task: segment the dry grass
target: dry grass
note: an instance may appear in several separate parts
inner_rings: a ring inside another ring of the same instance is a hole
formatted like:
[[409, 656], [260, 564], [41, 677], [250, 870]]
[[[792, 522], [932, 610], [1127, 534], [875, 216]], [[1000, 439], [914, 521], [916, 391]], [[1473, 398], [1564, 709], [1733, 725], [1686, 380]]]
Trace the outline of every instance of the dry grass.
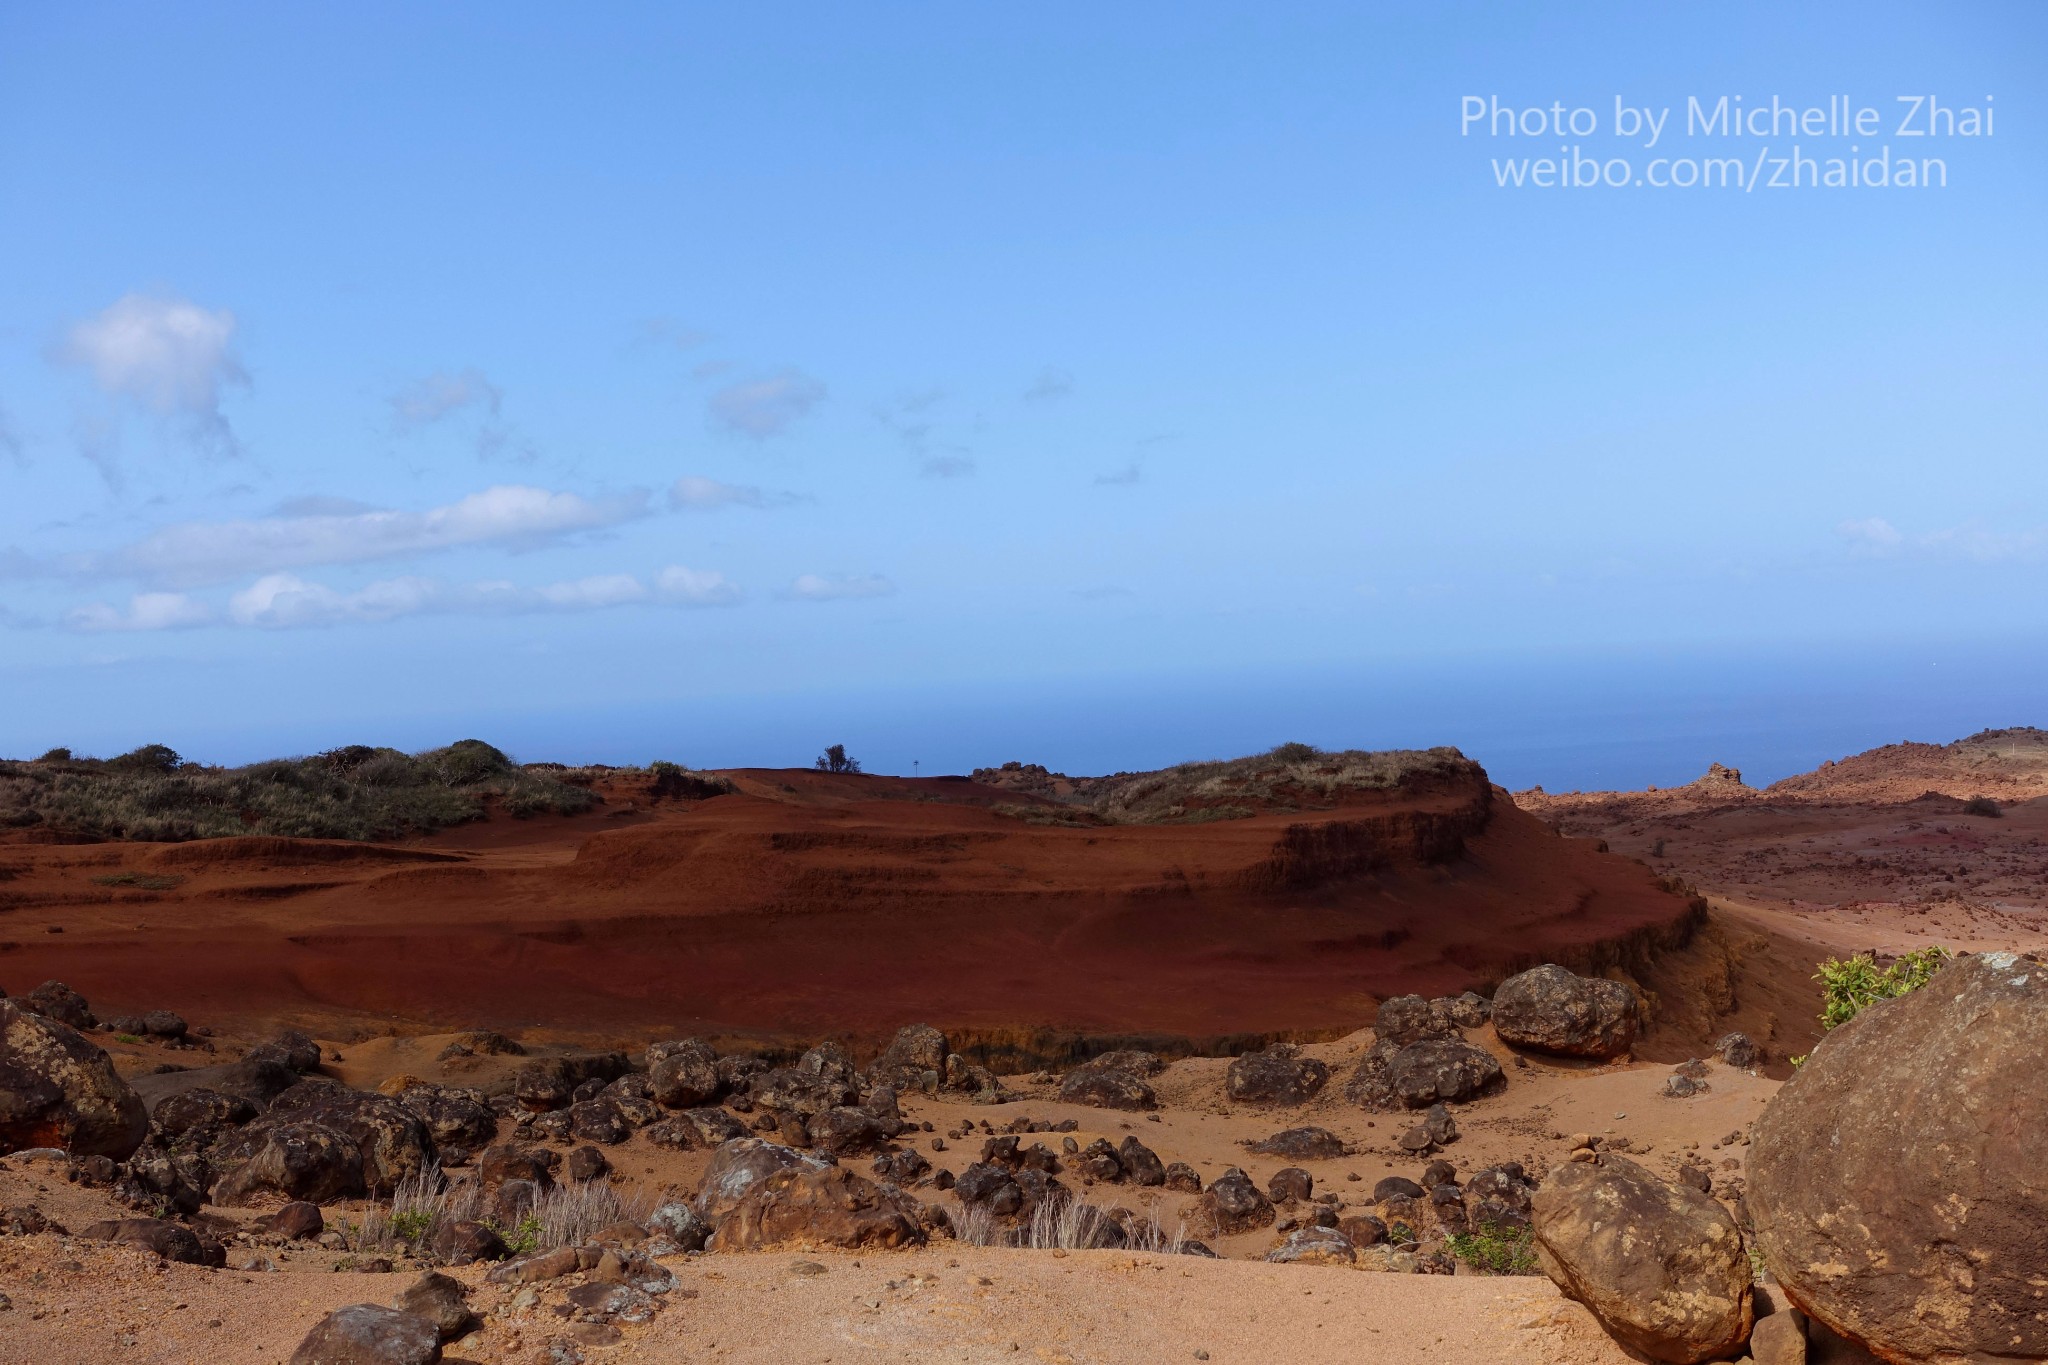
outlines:
[[621, 1221], [644, 1221], [661, 1203], [659, 1192], [644, 1186], [616, 1187], [602, 1180], [562, 1184], [546, 1192], [507, 1226], [499, 1226], [487, 1216], [485, 1206], [474, 1184], [448, 1182], [437, 1165], [430, 1165], [398, 1186], [389, 1202], [370, 1205], [356, 1217], [331, 1219], [329, 1226], [343, 1236], [348, 1252], [359, 1255], [410, 1252], [423, 1255], [438, 1227], [455, 1222], [477, 1220], [492, 1224], [517, 1255], [588, 1242], [597, 1233]]
[[[1013, 1228], [996, 1219], [985, 1206], [957, 1205], [948, 1209], [955, 1239], [968, 1245], [1010, 1247], [1034, 1250], [1086, 1250], [1104, 1245], [1100, 1229], [1115, 1221], [1112, 1208], [1076, 1198], [1038, 1204], [1029, 1221]], [[1119, 1246], [1130, 1251], [1180, 1255], [1189, 1239], [1185, 1224], [1177, 1219], [1170, 1231], [1160, 1221], [1155, 1207], [1138, 1220], [1124, 1226], [1125, 1241]]]

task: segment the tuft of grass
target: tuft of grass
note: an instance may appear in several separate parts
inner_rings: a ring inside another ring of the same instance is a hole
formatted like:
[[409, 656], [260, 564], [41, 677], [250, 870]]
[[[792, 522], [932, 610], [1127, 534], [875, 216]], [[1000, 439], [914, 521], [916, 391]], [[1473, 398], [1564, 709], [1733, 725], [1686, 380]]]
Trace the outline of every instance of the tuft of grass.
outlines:
[[422, 1252], [442, 1225], [480, 1219], [497, 1231], [515, 1255], [585, 1243], [596, 1233], [616, 1222], [644, 1220], [661, 1202], [656, 1191], [642, 1186], [621, 1190], [601, 1180], [556, 1186], [533, 1203], [509, 1230], [484, 1216], [483, 1202], [474, 1184], [451, 1184], [433, 1163], [399, 1184], [389, 1202], [371, 1205], [354, 1218], [336, 1218], [330, 1225], [343, 1236], [346, 1251], [354, 1254]]
[[31, 763], [0, 761], [0, 828], [44, 825], [105, 838], [172, 841], [246, 834], [363, 840], [395, 838], [477, 820], [493, 806], [516, 817], [587, 811], [597, 800], [587, 789], [521, 766], [490, 744], [471, 739], [417, 754], [356, 744], [306, 757], [271, 760], [230, 769], [185, 762], [166, 746], [152, 745], [111, 760], [45, 757]]
[[1531, 1231], [1528, 1227], [1502, 1226], [1486, 1223], [1474, 1231], [1453, 1234], [1445, 1239], [1445, 1245], [1454, 1257], [1486, 1274], [1514, 1276], [1532, 1275], [1540, 1273]]
[[1085, 1250], [1103, 1246], [1102, 1229], [1116, 1222], [1126, 1238], [1118, 1249], [1161, 1254], [1181, 1255], [1189, 1238], [1184, 1222], [1177, 1219], [1170, 1230], [1160, 1222], [1156, 1207], [1141, 1219], [1118, 1221], [1110, 1207], [1070, 1198], [1039, 1203], [1029, 1221], [1014, 1228], [1006, 1227], [983, 1206], [958, 1206], [947, 1209], [955, 1240], [975, 1246], [1015, 1247], [1032, 1250]]
[[1922, 987], [1954, 958], [1947, 948], [1934, 946], [1904, 953], [1888, 967], [1880, 969], [1871, 955], [1865, 953], [1846, 960], [1829, 959], [1821, 964], [1814, 979], [1823, 986], [1823, 1010], [1819, 1018], [1824, 1030], [1831, 1030], [1847, 1022], [1872, 1003], [1901, 996]]
[[1997, 800], [1988, 796], [1979, 795], [1969, 799], [1963, 806], [1963, 813], [1986, 818], [2001, 819], [2004, 815], [2003, 809]]

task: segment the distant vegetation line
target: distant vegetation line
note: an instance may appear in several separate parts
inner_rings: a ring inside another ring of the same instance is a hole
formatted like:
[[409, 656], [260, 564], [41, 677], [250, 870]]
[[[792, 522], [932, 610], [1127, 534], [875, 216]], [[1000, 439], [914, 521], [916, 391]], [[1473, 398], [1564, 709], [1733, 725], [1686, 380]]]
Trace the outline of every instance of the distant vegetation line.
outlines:
[[110, 759], [83, 758], [59, 748], [31, 761], [0, 761], [0, 831], [39, 828], [111, 839], [175, 841], [246, 834], [362, 840], [391, 839], [466, 823], [494, 810], [517, 817], [584, 812], [600, 802], [588, 785], [600, 774], [612, 779], [646, 778], [649, 796], [713, 794], [731, 785], [663, 761], [642, 769], [571, 769], [558, 764], [520, 765], [489, 743], [471, 739], [411, 755], [392, 748], [352, 745], [305, 757], [268, 760], [238, 767], [216, 767], [187, 762], [166, 745], [149, 745]]

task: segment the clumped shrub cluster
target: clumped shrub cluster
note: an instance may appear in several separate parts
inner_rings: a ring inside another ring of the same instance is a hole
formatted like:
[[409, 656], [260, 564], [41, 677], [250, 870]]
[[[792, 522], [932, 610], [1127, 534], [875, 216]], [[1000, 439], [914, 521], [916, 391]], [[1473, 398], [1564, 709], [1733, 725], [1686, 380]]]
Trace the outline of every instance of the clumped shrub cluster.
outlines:
[[1882, 970], [1871, 955], [1863, 954], [1846, 960], [1830, 959], [1821, 964], [1815, 978], [1823, 987], [1824, 1006], [1820, 1019], [1824, 1030], [1831, 1030], [1849, 1021], [1870, 1004], [1901, 996], [1922, 987], [1952, 960], [1953, 954], [1944, 947], [1934, 946], [1905, 953]]
[[228, 769], [187, 762], [165, 745], [150, 745], [111, 759], [89, 759], [57, 749], [32, 762], [0, 761], [0, 827], [46, 826], [104, 838], [173, 841], [243, 834], [368, 840], [395, 838], [473, 821], [494, 808], [519, 818], [545, 813], [572, 814], [589, 809], [598, 799], [588, 790], [520, 765], [488, 743], [472, 739], [416, 754], [357, 744], [306, 757], [271, 760]]

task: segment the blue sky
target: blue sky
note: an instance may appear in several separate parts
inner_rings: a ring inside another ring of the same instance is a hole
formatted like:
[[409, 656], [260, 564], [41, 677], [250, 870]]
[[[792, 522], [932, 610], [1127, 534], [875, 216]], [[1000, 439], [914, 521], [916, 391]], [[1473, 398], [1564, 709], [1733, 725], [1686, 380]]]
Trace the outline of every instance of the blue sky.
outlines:
[[[2026, 721], [2037, 692], [1962, 675], [2040, 654], [2048, 355], [2048, 16], [2036, 5], [1480, 6], [1353, 6], [11, 6], [0, 13], [0, 753], [167, 742], [207, 759], [480, 733], [531, 757], [794, 763], [841, 739], [882, 769], [953, 768], [1017, 757], [1109, 770], [1302, 737], [1327, 745], [1456, 742], [1522, 781], [1677, 781], [1712, 756], [1790, 770], [1834, 719], [1844, 745]], [[1794, 140], [1816, 155], [1941, 157], [1948, 184], [1930, 189], [1503, 189], [1493, 162], [1574, 145], [1602, 158], [1742, 156]], [[1838, 93], [1883, 115], [1874, 139], [1613, 137], [1613, 102], [1684, 110], [1689, 96], [1820, 105]], [[1465, 96], [1596, 112], [1590, 137], [1461, 134]], [[1905, 94], [1996, 112], [1991, 137], [1891, 137]], [[1642, 744], [1603, 751], [1602, 718]]]

